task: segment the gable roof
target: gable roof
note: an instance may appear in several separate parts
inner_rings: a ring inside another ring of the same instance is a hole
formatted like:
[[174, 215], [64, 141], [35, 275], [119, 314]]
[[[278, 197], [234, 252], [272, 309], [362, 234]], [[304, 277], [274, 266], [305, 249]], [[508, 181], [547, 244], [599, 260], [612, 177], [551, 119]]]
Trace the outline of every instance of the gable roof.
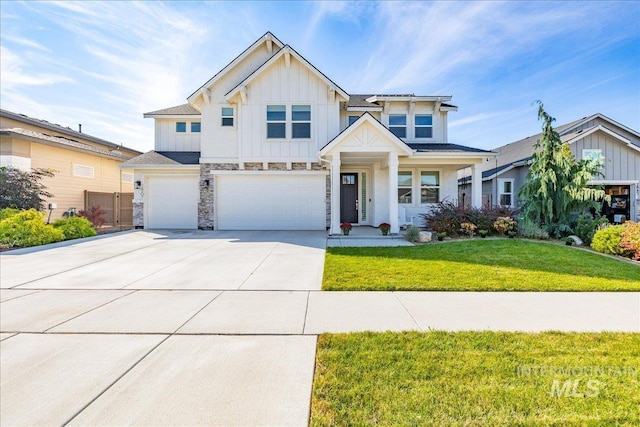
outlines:
[[190, 95], [186, 98], [189, 102], [193, 102], [200, 93], [208, 88], [221, 78], [235, 66], [265, 42], [271, 42], [276, 44], [279, 48], [283, 48], [284, 44], [274, 35], [270, 32], [268, 30], [264, 35], [259, 38], [211, 78]]
[[418, 152], [456, 152], [479, 153], [483, 153], [491, 155], [494, 155], [495, 153], [491, 151], [450, 143], [407, 143], [407, 145]]
[[145, 118], [159, 116], [169, 116], [192, 115], [199, 115], [202, 113], [190, 104], [183, 104], [181, 105], [175, 106], [162, 109], [146, 113], [143, 115]]
[[125, 162], [120, 165], [121, 168], [133, 168], [156, 167], [170, 167], [191, 166], [199, 164], [200, 152], [171, 152], [165, 151], [159, 152], [152, 150], [131, 159]]
[[239, 83], [224, 96], [228, 99], [231, 98], [245, 86], [251, 83], [251, 81], [267, 69], [281, 57], [288, 54], [293, 56], [300, 62], [313, 72], [316, 76], [322, 80], [328, 85], [334, 88], [345, 100], [349, 100], [349, 95], [341, 88], [320, 71], [297, 52], [290, 45], [285, 45], [281, 50], [271, 57], [242, 81]]

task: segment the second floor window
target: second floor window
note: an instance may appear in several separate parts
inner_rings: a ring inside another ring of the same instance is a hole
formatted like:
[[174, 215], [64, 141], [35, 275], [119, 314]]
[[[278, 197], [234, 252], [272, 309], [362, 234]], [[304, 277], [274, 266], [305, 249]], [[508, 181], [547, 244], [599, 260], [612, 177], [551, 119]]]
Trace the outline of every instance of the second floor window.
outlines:
[[350, 116], [352, 115], [348, 116], [348, 124], [349, 126], [355, 122], [361, 116]]
[[292, 139], [309, 139], [311, 136], [311, 109], [310, 105], [292, 105]]
[[402, 114], [389, 114], [389, 129], [392, 133], [400, 138], [406, 138], [406, 115]]
[[433, 138], [433, 124], [432, 115], [415, 115], [415, 138]]
[[181, 133], [187, 132], [186, 131], [186, 122], [176, 122], [176, 132]]
[[267, 139], [286, 139], [286, 105], [267, 105]]
[[231, 107], [222, 107], [221, 110], [221, 126], [226, 127], [233, 127], [234, 125], [234, 109]]

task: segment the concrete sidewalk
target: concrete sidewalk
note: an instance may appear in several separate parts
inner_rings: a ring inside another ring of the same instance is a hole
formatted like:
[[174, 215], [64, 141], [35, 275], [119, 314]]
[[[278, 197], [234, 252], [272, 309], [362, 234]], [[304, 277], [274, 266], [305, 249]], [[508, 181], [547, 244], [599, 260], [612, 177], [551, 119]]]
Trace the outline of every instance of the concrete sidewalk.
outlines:
[[325, 232], [141, 232], [122, 234], [0, 256], [0, 422], [9, 425], [308, 425], [317, 335], [325, 332], [430, 330], [489, 330], [640, 331], [640, 293], [358, 292], [320, 292], [326, 237]]

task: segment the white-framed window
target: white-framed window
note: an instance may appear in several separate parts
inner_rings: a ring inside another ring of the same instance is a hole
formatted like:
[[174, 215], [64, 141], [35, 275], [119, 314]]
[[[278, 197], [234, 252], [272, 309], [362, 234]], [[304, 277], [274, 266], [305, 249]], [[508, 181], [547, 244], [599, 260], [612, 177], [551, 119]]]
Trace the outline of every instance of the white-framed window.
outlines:
[[291, 135], [292, 139], [311, 139], [311, 105], [292, 105], [291, 108]]
[[498, 200], [500, 205], [514, 207], [514, 179], [498, 179]]
[[431, 114], [416, 114], [414, 118], [415, 121], [414, 126], [414, 132], [415, 138], [433, 138], [433, 118]]
[[125, 183], [133, 183], [134, 178], [134, 174], [130, 173], [122, 173], [122, 182]]
[[78, 164], [74, 164], [72, 165], [73, 175], [74, 177], [89, 178], [93, 179], [94, 177], [94, 167], [85, 165]]
[[593, 160], [597, 160], [602, 167], [604, 164], [604, 156], [602, 152], [602, 149], [583, 149], [582, 152], [582, 159]]
[[286, 105], [267, 105], [266, 119], [267, 121], [267, 139], [286, 139]]
[[185, 133], [186, 131], [186, 122], [176, 122], [176, 132], [179, 133]]
[[440, 200], [440, 178], [439, 180], [440, 173], [437, 171], [421, 171], [420, 176], [420, 184], [421, 204], [427, 204], [438, 203]]
[[191, 122], [190, 125], [190, 129], [191, 133], [200, 133], [201, 131], [201, 122]]
[[407, 122], [405, 114], [389, 114], [389, 129], [392, 133], [400, 138], [406, 138], [406, 124]]
[[355, 115], [351, 115], [349, 116], [348, 117], [348, 126], [349, 126], [355, 122], [356, 121], [357, 121], [360, 116]]
[[221, 126], [224, 127], [233, 127], [234, 125], [234, 108], [232, 107], [222, 107], [221, 110]]
[[412, 194], [413, 184], [412, 175], [412, 171], [398, 171], [398, 203], [403, 204], [412, 204]]

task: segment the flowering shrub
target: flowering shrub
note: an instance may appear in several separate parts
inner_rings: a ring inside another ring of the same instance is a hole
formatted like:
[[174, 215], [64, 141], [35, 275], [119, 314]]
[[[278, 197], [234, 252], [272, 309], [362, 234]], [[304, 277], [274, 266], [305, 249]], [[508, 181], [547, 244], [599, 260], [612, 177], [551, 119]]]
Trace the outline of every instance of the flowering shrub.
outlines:
[[463, 232], [471, 237], [473, 237], [474, 236], [476, 232], [478, 227], [475, 224], [467, 222], [465, 222], [461, 224], [461, 228]]
[[510, 217], [515, 215], [515, 211], [507, 207], [485, 207], [481, 209], [473, 208], [469, 209], [458, 206], [452, 202], [446, 200], [438, 203], [429, 213], [420, 214], [427, 229], [432, 230], [438, 233], [444, 233], [449, 236], [458, 236], [462, 230], [462, 223], [471, 223], [481, 230], [491, 230], [494, 223], [499, 217]]
[[511, 233], [516, 232], [517, 228], [517, 222], [509, 217], [498, 217], [493, 224], [493, 228], [497, 231], [502, 235], [510, 234]]
[[631, 221], [624, 222], [624, 229], [621, 236], [621, 240], [620, 244], [623, 249], [631, 253], [632, 258], [636, 260], [640, 260], [640, 223]]
[[390, 230], [390, 224], [384, 222], [378, 225], [379, 228], [383, 234], [388, 234]]
[[344, 231], [350, 231], [352, 228], [352, 224], [348, 222], [343, 222], [342, 224], [341, 222], [340, 228]]

